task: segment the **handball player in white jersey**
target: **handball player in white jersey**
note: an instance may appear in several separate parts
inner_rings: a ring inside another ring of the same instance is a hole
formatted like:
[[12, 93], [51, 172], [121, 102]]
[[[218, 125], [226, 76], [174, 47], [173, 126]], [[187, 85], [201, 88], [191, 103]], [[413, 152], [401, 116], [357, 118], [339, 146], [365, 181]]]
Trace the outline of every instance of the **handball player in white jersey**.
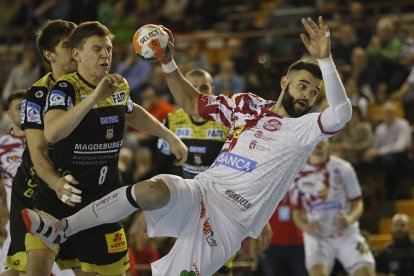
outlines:
[[334, 265], [335, 258], [339, 260], [350, 276], [375, 276], [375, 263], [374, 258], [366, 242], [359, 229], [358, 221], [363, 211], [363, 205], [361, 189], [355, 172], [351, 164], [344, 160], [334, 156], [330, 156], [329, 149], [329, 143], [326, 139], [319, 144], [294, 180], [294, 185], [291, 189], [291, 199], [295, 209], [293, 213], [294, 223], [304, 232], [304, 240], [306, 267], [310, 276], [328, 276]]
[[[187, 113], [225, 124], [231, 131], [219, 155], [211, 167], [190, 181], [171, 175], [162, 175], [119, 189], [92, 203], [74, 215], [60, 221], [27, 209], [22, 212], [27, 227], [34, 234], [39, 236], [52, 247], [74, 233], [100, 224], [118, 221], [139, 208], [145, 211], [149, 236], [174, 236], [178, 239], [169, 254], [152, 264], [152, 275], [213, 275], [240, 247], [241, 242], [246, 236], [257, 237], [292, 183], [294, 178], [317, 144], [342, 128], [351, 117], [351, 105], [334, 65], [330, 49], [330, 33], [321, 16], [317, 25], [311, 18], [301, 19], [307, 33], [300, 36], [309, 53], [318, 62], [300, 61], [293, 63], [287, 73], [280, 81], [281, 94], [277, 102], [263, 99], [251, 93], [242, 93], [231, 96], [217, 96], [200, 94], [184, 77], [173, 60], [174, 45], [171, 31], [165, 29], [170, 35], [169, 53], [161, 61], [168, 85], [176, 101]], [[320, 113], [308, 113], [320, 92], [323, 78], [329, 107]]]

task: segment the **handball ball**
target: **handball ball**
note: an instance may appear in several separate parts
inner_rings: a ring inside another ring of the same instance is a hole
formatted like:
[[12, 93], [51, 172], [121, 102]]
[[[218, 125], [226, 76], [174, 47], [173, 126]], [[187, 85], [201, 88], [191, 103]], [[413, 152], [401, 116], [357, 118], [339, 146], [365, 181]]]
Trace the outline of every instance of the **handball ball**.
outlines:
[[169, 39], [168, 35], [160, 26], [152, 24], [148, 24], [139, 28], [135, 33], [133, 38], [133, 42], [134, 48], [136, 53], [146, 60], [153, 61], [157, 61], [165, 55], [168, 44]]

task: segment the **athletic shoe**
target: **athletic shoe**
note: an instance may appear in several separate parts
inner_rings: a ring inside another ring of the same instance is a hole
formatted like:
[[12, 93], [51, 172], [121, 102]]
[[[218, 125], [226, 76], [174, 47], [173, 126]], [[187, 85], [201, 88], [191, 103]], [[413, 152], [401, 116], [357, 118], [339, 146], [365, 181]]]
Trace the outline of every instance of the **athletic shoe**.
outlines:
[[64, 233], [67, 227], [67, 223], [66, 219], [62, 220], [59, 220], [52, 216], [46, 213], [42, 212], [37, 212], [30, 209], [23, 209], [21, 212], [26, 227], [29, 232], [34, 235], [40, 237], [45, 244], [52, 249], [53, 249], [61, 243], [63, 243], [67, 238]]

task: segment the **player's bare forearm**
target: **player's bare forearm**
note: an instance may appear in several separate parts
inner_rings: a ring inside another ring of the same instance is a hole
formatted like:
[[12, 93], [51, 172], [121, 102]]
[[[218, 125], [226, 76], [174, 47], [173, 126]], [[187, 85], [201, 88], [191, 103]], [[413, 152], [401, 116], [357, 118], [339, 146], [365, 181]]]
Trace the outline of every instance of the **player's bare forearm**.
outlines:
[[178, 104], [180, 106], [190, 115], [198, 116], [198, 99], [200, 94], [198, 90], [188, 82], [182, 74], [179, 69], [165, 75], [168, 86], [174, 98]]
[[142, 107], [136, 104], [134, 104], [133, 112], [131, 114], [127, 114], [126, 119], [127, 124], [134, 128], [138, 129], [147, 133], [167, 140], [172, 133], [168, 128], [167, 128], [153, 116]]
[[51, 186], [58, 181], [59, 176], [57, 175], [55, 167], [51, 161], [48, 156], [48, 144], [45, 138], [42, 130], [36, 129], [26, 129], [25, 134], [28, 146], [36, 173], [41, 179]]
[[45, 125], [44, 130], [44, 134], [47, 140], [52, 143], [55, 143], [65, 138], [70, 135], [73, 131], [79, 124], [85, 116], [98, 101], [93, 93], [84, 100], [67, 111], [56, 109], [49, 110], [44, 117]]

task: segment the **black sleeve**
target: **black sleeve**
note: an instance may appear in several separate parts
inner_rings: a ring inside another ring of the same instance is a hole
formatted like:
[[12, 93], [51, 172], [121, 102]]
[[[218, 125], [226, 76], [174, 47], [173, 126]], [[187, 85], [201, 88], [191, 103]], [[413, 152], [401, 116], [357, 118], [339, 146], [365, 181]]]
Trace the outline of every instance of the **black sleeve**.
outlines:
[[45, 110], [44, 114], [53, 109], [58, 109], [66, 111], [72, 108], [75, 102], [75, 91], [74, 87], [70, 82], [62, 80], [63, 81], [59, 81], [52, 87], [47, 96]]
[[376, 271], [381, 273], [388, 274], [389, 272], [387, 258], [386, 249], [385, 249], [377, 255], [376, 260]]
[[22, 103], [21, 112], [21, 127], [24, 131], [24, 129], [37, 129], [44, 130], [44, 122], [43, 117], [45, 104], [48, 91], [47, 87], [41, 86], [32, 86], [26, 93]]

